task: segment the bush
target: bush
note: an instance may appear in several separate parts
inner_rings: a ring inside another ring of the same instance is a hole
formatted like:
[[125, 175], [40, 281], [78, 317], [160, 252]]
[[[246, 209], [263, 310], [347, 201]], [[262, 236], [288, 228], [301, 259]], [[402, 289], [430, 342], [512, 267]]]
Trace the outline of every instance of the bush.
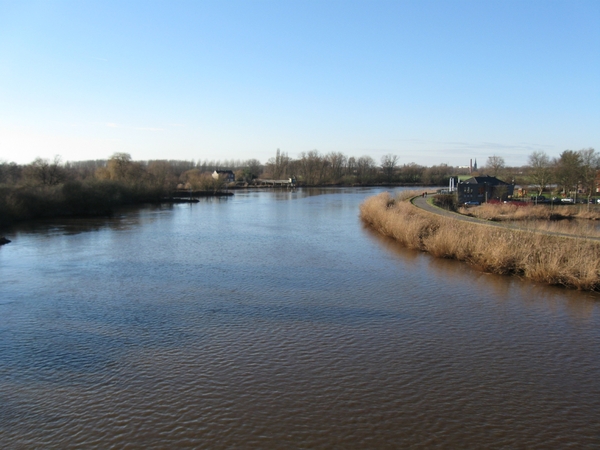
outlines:
[[439, 194], [434, 197], [434, 201], [435, 205], [447, 210], [456, 211], [458, 206], [455, 195], [451, 194]]

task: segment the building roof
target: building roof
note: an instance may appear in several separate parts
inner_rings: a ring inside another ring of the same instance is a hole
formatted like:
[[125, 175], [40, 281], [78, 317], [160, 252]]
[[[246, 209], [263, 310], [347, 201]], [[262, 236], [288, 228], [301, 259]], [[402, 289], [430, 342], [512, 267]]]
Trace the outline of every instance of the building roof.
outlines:
[[506, 185], [510, 184], [491, 176], [485, 175], [487, 176], [480, 176], [472, 177], [468, 179], [460, 182], [467, 184], [477, 184], [500, 185]]

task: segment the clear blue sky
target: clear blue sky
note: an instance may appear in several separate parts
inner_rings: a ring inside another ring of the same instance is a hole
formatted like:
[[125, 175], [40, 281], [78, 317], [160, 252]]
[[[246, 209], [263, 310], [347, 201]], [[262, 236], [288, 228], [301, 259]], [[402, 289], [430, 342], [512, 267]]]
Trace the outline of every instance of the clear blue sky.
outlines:
[[66, 160], [104, 159], [116, 152], [129, 152], [134, 159], [258, 159], [265, 163], [278, 148], [296, 158], [301, 151], [340, 151], [349, 156], [371, 155], [377, 162], [386, 153], [398, 154], [401, 163], [466, 165], [474, 157], [481, 166], [491, 154], [504, 157], [508, 166], [525, 164], [530, 153], [540, 149], [555, 157], [563, 150], [593, 147], [600, 151], [600, 1], [503, 0], [457, 1], [122, 1], [54, 1], [0, 0], [0, 160], [27, 163], [38, 157], [50, 158], [59, 153]]

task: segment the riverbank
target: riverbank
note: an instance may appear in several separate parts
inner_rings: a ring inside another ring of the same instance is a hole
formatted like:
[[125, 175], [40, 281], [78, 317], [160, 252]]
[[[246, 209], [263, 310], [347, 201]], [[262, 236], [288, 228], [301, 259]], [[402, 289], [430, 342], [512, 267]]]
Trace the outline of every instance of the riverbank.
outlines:
[[413, 205], [406, 199], [391, 197], [388, 192], [366, 199], [360, 206], [360, 216], [363, 221], [380, 233], [394, 239], [406, 247], [428, 252], [434, 256], [442, 258], [455, 259], [466, 262], [488, 272], [507, 275], [516, 275], [536, 281], [584, 290], [596, 291], [600, 290], [600, 244], [584, 239], [556, 236], [524, 230], [516, 230], [460, 221], [449, 217], [438, 216], [421, 210]]
[[[6, 232], [7, 227], [17, 223], [30, 220], [60, 217], [82, 217], [109, 216], [118, 207], [137, 204], [178, 203], [196, 203], [198, 198], [213, 197], [229, 197], [234, 195], [234, 191], [273, 189], [273, 186], [250, 185], [246, 186], [227, 186], [220, 190], [161, 189], [151, 185], [139, 184], [108, 180], [91, 180], [89, 181], [72, 181], [52, 186], [0, 186], [0, 232]], [[396, 187], [401, 185], [395, 184], [360, 185], [360, 187]], [[315, 187], [351, 187], [351, 185], [324, 185], [320, 186], [297, 186], [298, 188]], [[278, 187], [274, 189], [290, 189]]]
[[105, 181], [82, 182], [74, 181], [54, 186], [40, 186], [0, 187], [0, 230], [13, 224], [24, 221], [44, 218], [65, 217], [82, 217], [105, 216], [111, 215], [115, 208], [127, 205], [154, 203], [175, 203], [196, 201], [199, 197], [230, 196], [234, 193], [219, 191], [175, 191], [171, 192], [145, 185], [134, 185], [116, 181], [104, 180]]

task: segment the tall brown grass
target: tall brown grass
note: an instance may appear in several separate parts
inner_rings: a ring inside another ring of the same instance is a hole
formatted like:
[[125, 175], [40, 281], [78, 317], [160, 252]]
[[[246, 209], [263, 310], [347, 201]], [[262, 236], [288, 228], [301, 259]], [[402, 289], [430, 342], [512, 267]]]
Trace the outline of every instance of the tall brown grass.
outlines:
[[597, 222], [600, 218], [600, 208], [595, 205], [588, 210], [587, 206], [556, 206], [552, 208], [546, 205], [517, 206], [513, 204], [484, 204], [479, 206], [458, 208], [460, 214], [487, 220], [510, 223], [518, 227], [533, 230], [589, 237], [600, 237], [600, 229]]
[[555, 233], [570, 235], [577, 237], [581, 237], [600, 238], [600, 225], [598, 222], [578, 219], [572, 220], [552, 220], [546, 221], [542, 220], [520, 221], [514, 221], [506, 222], [517, 227], [524, 228], [533, 231]]
[[549, 220], [572, 219], [583, 219], [600, 220], [600, 208], [594, 205], [590, 208], [584, 205], [557, 206], [551, 207], [547, 205], [535, 205], [519, 206], [512, 204], [499, 204], [485, 203], [479, 206], [459, 208], [459, 213], [488, 220], [502, 221], [511, 220]]
[[524, 230], [517, 230], [470, 223], [435, 215], [417, 208], [408, 201], [392, 198], [387, 192], [367, 199], [360, 207], [360, 214], [363, 221], [379, 232], [396, 240], [407, 247], [428, 252], [437, 257], [455, 259], [467, 262], [491, 273], [517, 275], [537, 281], [585, 290], [600, 290], [600, 244], [589, 240], [555, 236]]

